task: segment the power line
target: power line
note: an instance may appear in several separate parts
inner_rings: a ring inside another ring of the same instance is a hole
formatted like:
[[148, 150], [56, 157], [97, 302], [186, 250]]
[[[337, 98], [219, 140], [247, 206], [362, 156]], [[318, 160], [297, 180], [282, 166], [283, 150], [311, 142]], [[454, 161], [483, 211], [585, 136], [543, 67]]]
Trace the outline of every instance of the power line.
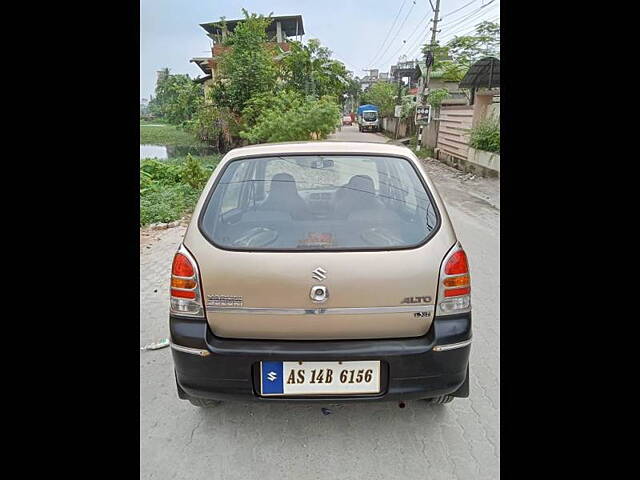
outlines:
[[428, 12], [423, 18], [416, 26], [411, 34], [405, 39], [403, 44], [394, 52], [391, 57], [386, 58], [387, 61], [394, 58], [402, 49], [403, 51], [402, 54], [408, 53], [410, 51], [415, 47], [416, 42], [422, 40], [419, 35], [413, 43], [413, 44], [409, 49], [403, 50], [406, 47], [406, 44], [409, 40], [419, 29], [424, 22], [424, 21], [428, 16]]
[[479, 0], [472, 0], [472, 1], [457, 9], [452, 11], [445, 14], [440, 18], [442, 19], [446, 18], [451, 15], [461, 10], [474, 3]]
[[447, 42], [451, 40], [457, 36], [463, 36], [468, 34], [474, 31], [481, 22], [487, 21], [492, 22], [496, 20], [499, 20], [500, 16], [499, 15], [489, 19], [485, 18], [480, 18], [476, 19], [471, 29], [469, 29], [469, 25], [463, 26], [465, 27], [455, 29], [452, 31], [447, 33], [442, 40], [443, 42]]
[[487, 18], [492, 13], [488, 12], [486, 13], [490, 14], [486, 16], [480, 15], [474, 18], [469, 20], [463, 24], [458, 25], [454, 28], [447, 29], [442, 38], [451, 38], [458, 33], [468, 29], [470, 25], [474, 27], [480, 23], [486, 20]]
[[395, 39], [396, 37], [397, 39], [398, 34], [401, 30], [409, 16], [412, 10], [415, 5], [415, 0], [413, 0], [413, 4], [412, 5], [399, 28], [398, 29], [395, 35], [381, 55], [381, 58], [384, 58], [384, 56]]
[[390, 34], [403, 8], [406, 1], [407, 0], [403, 0], [403, 1], [397, 14], [384, 40], [381, 45], [376, 52], [376, 53], [369, 63], [369, 65], [372, 65], [374, 60], [377, 58], [381, 51], [381, 50], [389, 37]]
[[491, 0], [487, 3], [478, 8], [454, 20], [449, 23], [446, 22], [441, 25], [446, 26], [450, 28], [461, 24], [468, 20], [472, 17], [476, 16], [484, 10], [487, 7], [491, 5], [496, 0]]

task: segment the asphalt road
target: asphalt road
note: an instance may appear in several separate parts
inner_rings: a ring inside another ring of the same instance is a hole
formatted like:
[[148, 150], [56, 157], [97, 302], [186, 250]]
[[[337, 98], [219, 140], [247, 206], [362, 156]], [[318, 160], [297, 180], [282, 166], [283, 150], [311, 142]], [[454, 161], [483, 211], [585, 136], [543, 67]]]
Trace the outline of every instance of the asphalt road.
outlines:
[[[370, 479], [498, 479], [500, 442], [499, 427], [499, 287], [499, 190], [497, 181], [473, 179], [435, 161], [426, 161], [426, 166], [444, 199], [458, 235], [469, 257], [473, 287], [474, 339], [471, 351], [471, 393], [468, 399], [457, 399], [447, 405], [430, 405], [420, 401], [408, 402], [403, 410], [396, 403], [303, 405], [248, 403], [228, 403], [212, 409], [199, 409], [177, 398], [170, 349], [140, 351], [140, 479], [147, 479]], [[168, 285], [171, 260], [185, 229], [178, 227], [151, 233], [141, 245], [140, 266], [140, 346], [168, 337]], [[343, 140], [387, 141], [381, 134], [358, 133], [357, 127], [344, 127], [333, 139]], [[320, 407], [330, 408], [331, 414], [323, 414]]]

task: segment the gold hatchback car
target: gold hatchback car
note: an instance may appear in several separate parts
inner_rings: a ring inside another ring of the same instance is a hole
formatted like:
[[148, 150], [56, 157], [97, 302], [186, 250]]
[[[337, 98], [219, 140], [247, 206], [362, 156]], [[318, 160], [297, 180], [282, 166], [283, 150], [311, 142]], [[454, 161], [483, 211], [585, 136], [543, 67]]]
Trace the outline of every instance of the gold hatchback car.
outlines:
[[358, 401], [424, 399], [441, 404], [469, 394], [469, 355], [472, 334], [469, 265], [441, 199], [417, 157], [406, 147], [375, 143], [305, 142], [259, 145], [234, 149], [225, 155], [207, 183], [172, 265], [170, 308], [170, 332], [178, 395], [198, 406], [210, 406], [226, 400], [291, 401]]

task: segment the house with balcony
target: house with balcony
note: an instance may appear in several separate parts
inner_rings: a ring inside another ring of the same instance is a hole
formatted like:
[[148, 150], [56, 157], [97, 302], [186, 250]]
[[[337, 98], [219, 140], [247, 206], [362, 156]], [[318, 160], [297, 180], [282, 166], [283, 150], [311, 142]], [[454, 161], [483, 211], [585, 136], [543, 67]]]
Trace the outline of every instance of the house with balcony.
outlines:
[[[212, 42], [210, 57], [195, 57], [190, 59], [190, 63], [195, 63], [203, 72], [205, 76], [197, 78], [195, 82], [204, 84], [205, 92], [212, 86], [217, 74], [220, 55], [229, 47], [222, 45], [228, 34], [233, 32], [238, 24], [245, 19], [232, 20], [204, 23], [200, 25], [207, 33]], [[279, 52], [283, 53], [289, 51], [291, 41], [302, 41], [305, 32], [303, 22], [302, 15], [272, 16], [272, 21], [266, 29], [268, 43], [276, 47]]]

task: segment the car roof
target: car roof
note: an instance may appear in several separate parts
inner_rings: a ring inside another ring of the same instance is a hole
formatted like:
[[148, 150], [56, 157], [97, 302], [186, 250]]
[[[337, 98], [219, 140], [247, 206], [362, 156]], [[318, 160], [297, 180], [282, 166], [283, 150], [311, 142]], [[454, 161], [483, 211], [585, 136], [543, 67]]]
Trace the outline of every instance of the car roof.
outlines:
[[225, 155], [225, 162], [239, 157], [250, 156], [263, 156], [294, 154], [353, 154], [400, 155], [413, 160], [413, 152], [405, 146], [384, 143], [362, 142], [324, 141], [310, 141], [308, 142], [287, 142], [260, 144], [237, 148], [230, 151]]

